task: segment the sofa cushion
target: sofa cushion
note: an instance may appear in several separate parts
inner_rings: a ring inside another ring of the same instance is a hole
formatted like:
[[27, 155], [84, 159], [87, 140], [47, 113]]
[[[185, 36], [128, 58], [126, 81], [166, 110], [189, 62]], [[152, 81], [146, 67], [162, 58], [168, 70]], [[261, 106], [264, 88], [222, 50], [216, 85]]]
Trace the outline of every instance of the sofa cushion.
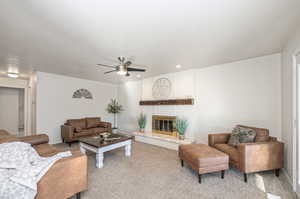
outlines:
[[75, 134], [76, 137], [80, 137], [89, 136], [96, 135], [96, 133], [93, 133], [95, 132], [90, 129], [84, 129], [86, 130], [82, 130], [81, 132]]
[[241, 125], [236, 125], [239, 127], [249, 128], [254, 130], [256, 132], [256, 136], [254, 142], [263, 142], [270, 141], [269, 130], [264, 128], [259, 128], [247, 126]]
[[219, 150], [229, 155], [229, 159], [234, 161], [237, 162], [238, 162], [239, 157], [239, 153], [237, 149], [236, 148], [231, 146], [227, 144], [215, 144], [214, 147]]
[[69, 120], [68, 119], [67, 124], [72, 126], [76, 128], [78, 128], [78, 127], [82, 129], [85, 129], [86, 127], [86, 120], [84, 119], [71, 119], [73, 120]]
[[88, 129], [91, 131], [97, 134], [104, 133], [102, 132], [107, 132], [107, 128], [99, 127], [95, 128]]
[[98, 126], [101, 121], [100, 117], [89, 117], [91, 118], [86, 118], [86, 122], [87, 128], [93, 128]]

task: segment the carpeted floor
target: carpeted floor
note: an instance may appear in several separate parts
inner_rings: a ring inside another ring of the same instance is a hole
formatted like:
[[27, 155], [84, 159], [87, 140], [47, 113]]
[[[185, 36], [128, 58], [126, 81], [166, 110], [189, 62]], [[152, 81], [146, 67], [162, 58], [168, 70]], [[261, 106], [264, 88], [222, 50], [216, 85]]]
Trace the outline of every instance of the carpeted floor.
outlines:
[[[194, 198], [201, 199], [265, 199], [268, 192], [280, 196], [284, 199], [296, 198], [287, 183], [282, 173], [278, 179], [273, 172], [265, 172], [249, 175], [248, 183], [243, 183], [243, 174], [234, 169], [231, 169], [225, 173], [225, 179], [220, 179], [220, 173], [207, 174], [202, 176], [202, 184], [198, 184], [197, 178], [197, 174], [187, 166], [181, 167], [176, 151], [137, 142], [133, 143], [131, 157], [125, 157], [123, 148], [118, 149], [105, 153], [104, 162], [104, 168], [98, 170], [95, 166], [95, 154], [88, 152], [88, 190], [82, 193], [82, 199], [192, 199]], [[68, 149], [68, 146], [64, 144], [59, 144], [58, 147]], [[72, 149], [78, 149], [78, 144], [73, 144]]]

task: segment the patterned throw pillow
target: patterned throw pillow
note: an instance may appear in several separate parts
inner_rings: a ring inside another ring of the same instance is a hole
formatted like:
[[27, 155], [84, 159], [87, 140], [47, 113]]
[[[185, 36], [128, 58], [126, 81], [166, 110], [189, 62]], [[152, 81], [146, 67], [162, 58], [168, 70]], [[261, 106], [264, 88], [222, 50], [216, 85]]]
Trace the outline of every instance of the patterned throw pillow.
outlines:
[[234, 147], [238, 145], [239, 143], [240, 145], [239, 136], [239, 131], [238, 127], [237, 127], [233, 129], [228, 142], [227, 144]]
[[239, 144], [241, 143], [245, 143], [254, 142], [256, 134], [256, 133], [253, 129], [241, 127], [235, 127], [232, 132], [230, 136], [229, 140], [227, 144], [231, 146], [235, 147]]
[[245, 143], [254, 142], [255, 136], [256, 138], [256, 133], [253, 129], [241, 127], [239, 127], [239, 139], [240, 143]]

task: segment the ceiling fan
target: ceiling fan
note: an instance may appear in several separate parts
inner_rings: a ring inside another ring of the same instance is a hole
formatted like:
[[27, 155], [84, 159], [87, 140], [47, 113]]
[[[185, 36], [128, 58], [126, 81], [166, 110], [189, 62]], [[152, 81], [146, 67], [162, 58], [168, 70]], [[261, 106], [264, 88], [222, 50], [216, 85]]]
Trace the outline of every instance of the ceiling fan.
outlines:
[[105, 65], [107, 64], [97, 64], [97, 65], [110, 68], [114, 68], [114, 70], [108, 71], [103, 73], [106, 74], [113, 72], [117, 72], [118, 75], [121, 75], [130, 76], [129, 72], [146, 72], [146, 69], [134, 68], [128, 66], [135, 65], [130, 61], [125, 59], [125, 57], [121, 56], [119, 57], [118, 58], [119, 64], [115, 66]]

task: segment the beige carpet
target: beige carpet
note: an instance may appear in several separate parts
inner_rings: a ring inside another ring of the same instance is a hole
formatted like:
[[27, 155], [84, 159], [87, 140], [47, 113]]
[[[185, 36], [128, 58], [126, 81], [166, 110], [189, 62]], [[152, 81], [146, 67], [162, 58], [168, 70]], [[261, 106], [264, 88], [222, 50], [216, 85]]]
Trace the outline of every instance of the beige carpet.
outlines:
[[[202, 176], [202, 184], [198, 184], [196, 173], [186, 166], [182, 169], [176, 151], [171, 150], [151, 145], [135, 142], [132, 148], [132, 157], [124, 157], [124, 149], [120, 148], [110, 152], [105, 152], [104, 163], [104, 168], [98, 170], [95, 166], [95, 156], [92, 152], [88, 154], [88, 184], [88, 190], [82, 193], [82, 199], [194, 199], [228, 199], [265, 199], [268, 192], [280, 196], [284, 199], [295, 198], [282, 173], [278, 179], [273, 172], [265, 172], [249, 175], [247, 184], [243, 182], [243, 174], [234, 169], [231, 169], [225, 173], [225, 179], [220, 179], [220, 173], [207, 174]], [[60, 144], [57, 146], [68, 149], [67, 145]], [[71, 149], [79, 148], [77, 144], [74, 144]]]

